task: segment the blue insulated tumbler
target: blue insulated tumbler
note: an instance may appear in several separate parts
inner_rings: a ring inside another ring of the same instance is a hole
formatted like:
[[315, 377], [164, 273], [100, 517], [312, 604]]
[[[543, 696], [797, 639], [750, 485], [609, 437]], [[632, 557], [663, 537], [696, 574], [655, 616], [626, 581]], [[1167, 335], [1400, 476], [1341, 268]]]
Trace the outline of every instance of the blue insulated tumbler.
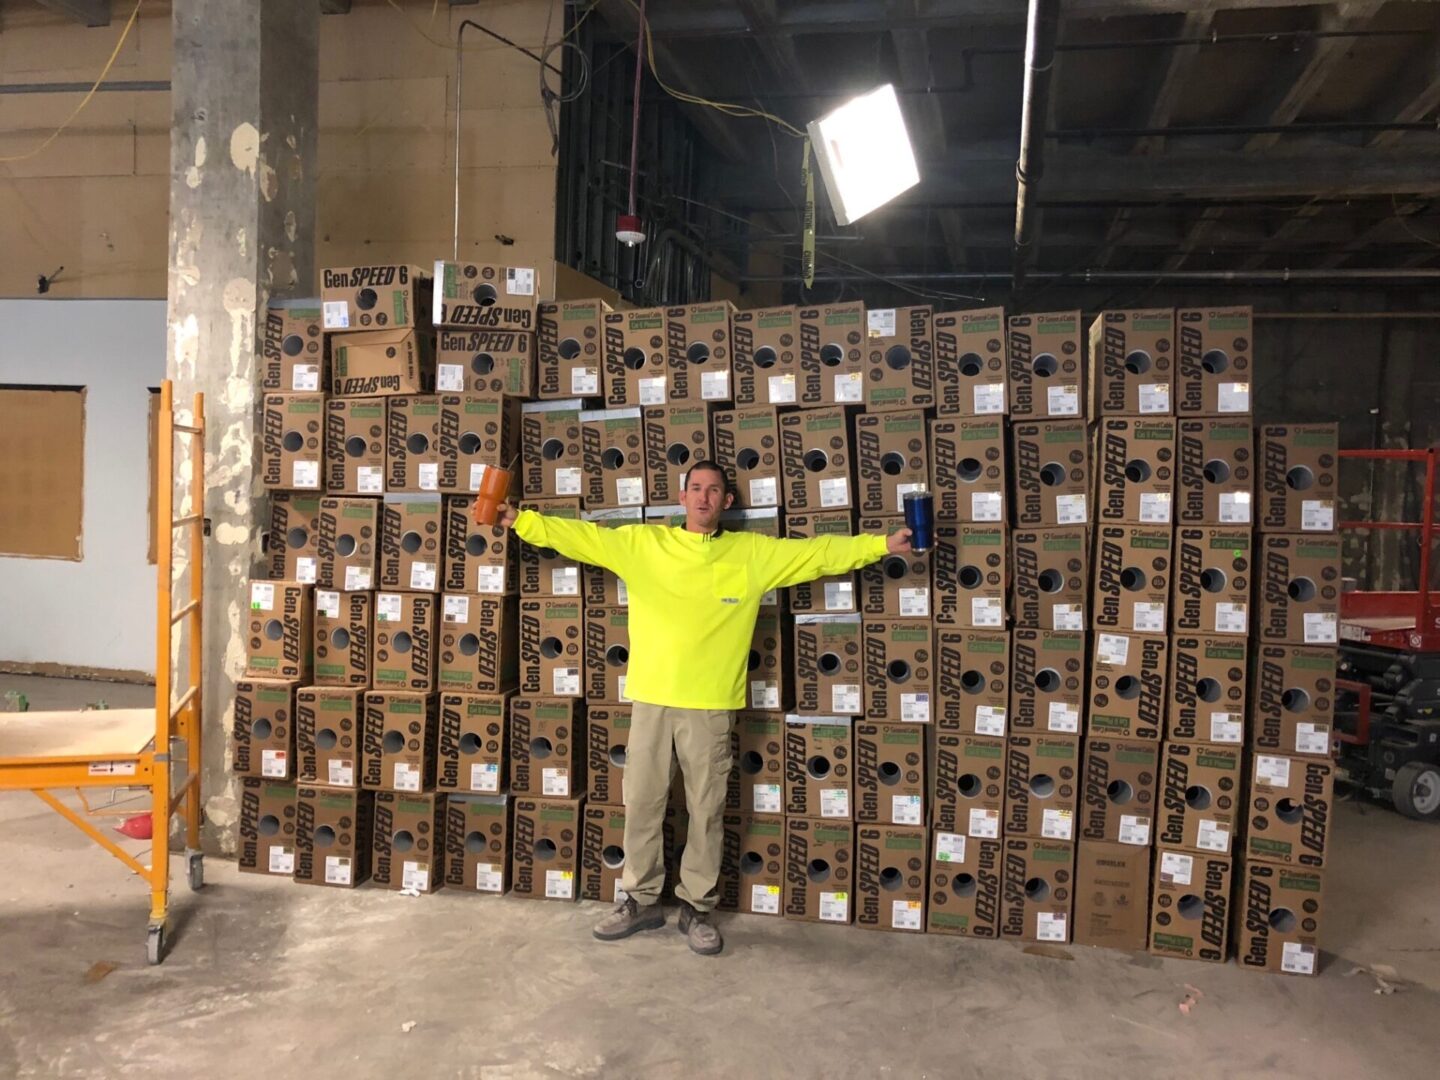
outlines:
[[927, 491], [913, 491], [906, 493], [903, 497], [904, 516], [906, 525], [912, 532], [911, 540], [913, 548], [916, 552], [927, 552], [934, 546], [934, 516], [933, 495]]

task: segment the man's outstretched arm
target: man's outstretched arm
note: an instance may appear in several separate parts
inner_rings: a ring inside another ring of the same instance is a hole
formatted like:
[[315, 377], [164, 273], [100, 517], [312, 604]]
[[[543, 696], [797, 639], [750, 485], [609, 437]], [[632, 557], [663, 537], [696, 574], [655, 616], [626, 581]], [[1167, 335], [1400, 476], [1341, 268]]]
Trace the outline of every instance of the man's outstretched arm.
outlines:
[[522, 539], [534, 546], [549, 548], [572, 560], [602, 567], [623, 577], [630, 548], [622, 529], [601, 527], [589, 522], [546, 516], [532, 510], [517, 511], [512, 505], [501, 503], [498, 524], [505, 528], [511, 528]]
[[880, 534], [864, 534], [854, 537], [832, 537], [774, 540], [756, 549], [761, 562], [757, 572], [766, 589], [788, 587], [832, 575], [850, 572], [874, 562], [888, 554], [908, 554], [911, 550], [911, 530], [902, 528], [888, 537]]

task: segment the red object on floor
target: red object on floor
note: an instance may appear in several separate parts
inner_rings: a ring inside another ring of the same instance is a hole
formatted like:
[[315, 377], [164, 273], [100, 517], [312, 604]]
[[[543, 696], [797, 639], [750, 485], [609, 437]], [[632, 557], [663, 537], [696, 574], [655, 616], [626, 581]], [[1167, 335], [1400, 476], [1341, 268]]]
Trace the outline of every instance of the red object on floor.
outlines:
[[140, 840], [150, 840], [153, 836], [153, 820], [151, 815], [147, 813], [134, 815], [128, 818], [122, 823], [115, 827], [116, 831], [131, 839]]

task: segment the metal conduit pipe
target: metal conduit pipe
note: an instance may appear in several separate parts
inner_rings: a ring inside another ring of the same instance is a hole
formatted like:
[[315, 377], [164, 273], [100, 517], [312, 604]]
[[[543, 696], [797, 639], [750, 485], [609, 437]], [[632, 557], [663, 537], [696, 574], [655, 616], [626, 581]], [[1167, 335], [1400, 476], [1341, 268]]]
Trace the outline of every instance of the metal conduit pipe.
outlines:
[[1036, 205], [1038, 188], [1043, 176], [1045, 131], [1059, 17], [1059, 0], [1029, 0], [1020, 140], [1016, 169], [1017, 187], [1014, 242], [1013, 283], [1017, 288], [1034, 258], [1034, 243], [1038, 230], [1039, 210]]
[[[1076, 285], [1141, 283], [1232, 284], [1256, 284], [1390, 282], [1417, 284], [1440, 282], [1440, 269], [1430, 268], [1394, 269], [1364, 269], [1339, 268], [1235, 271], [1116, 271], [1110, 270], [1038, 271], [1027, 274], [1028, 280], [1066, 282]], [[854, 273], [818, 274], [815, 283], [851, 283], [924, 282], [970, 284], [1001, 283], [1005, 276], [1003, 272], [942, 272]], [[798, 282], [798, 275], [748, 275], [738, 279], [745, 284]]]

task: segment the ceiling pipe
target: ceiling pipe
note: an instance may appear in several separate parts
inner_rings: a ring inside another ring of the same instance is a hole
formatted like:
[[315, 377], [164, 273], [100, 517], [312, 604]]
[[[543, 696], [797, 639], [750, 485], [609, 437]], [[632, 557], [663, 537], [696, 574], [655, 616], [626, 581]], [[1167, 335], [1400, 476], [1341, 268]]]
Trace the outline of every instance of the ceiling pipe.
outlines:
[[[1231, 271], [1224, 270], [1132, 271], [1093, 270], [1066, 271], [1033, 271], [1026, 276], [1028, 280], [1086, 285], [1164, 283], [1207, 284], [1350, 284], [1361, 282], [1394, 282], [1421, 284], [1440, 282], [1440, 268], [1387, 269], [1337, 268]], [[940, 272], [853, 273], [817, 274], [816, 284], [866, 282], [870, 283], [921, 282], [975, 284], [998, 283], [1004, 279], [1004, 272]], [[799, 275], [752, 275], [739, 278], [745, 284], [799, 282]]]
[[1043, 177], [1045, 132], [1059, 20], [1059, 0], [1029, 0], [1019, 155], [1016, 164], [1017, 186], [1013, 270], [1013, 284], [1017, 289], [1034, 260], [1039, 231], [1038, 190]]

